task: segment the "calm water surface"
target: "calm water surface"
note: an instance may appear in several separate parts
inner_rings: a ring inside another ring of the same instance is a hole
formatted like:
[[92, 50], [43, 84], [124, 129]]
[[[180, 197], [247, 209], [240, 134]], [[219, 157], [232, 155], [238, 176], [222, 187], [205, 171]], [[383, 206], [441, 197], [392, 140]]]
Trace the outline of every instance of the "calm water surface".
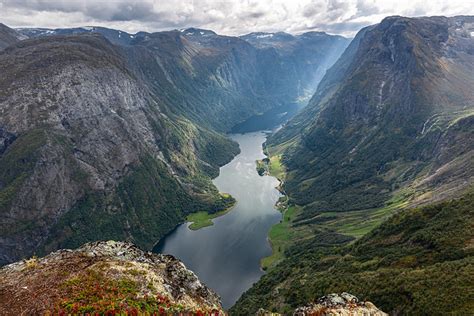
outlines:
[[273, 207], [281, 195], [275, 188], [279, 183], [274, 177], [268, 176], [261, 177], [257, 174], [255, 160], [265, 158], [262, 149], [262, 145], [266, 138], [263, 132], [252, 133], [231, 135], [231, 138], [239, 143], [241, 151], [231, 162], [220, 169], [220, 174], [213, 182], [220, 191], [229, 193], [237, 200], [237, 204], [232, 211], [221, 217], [214, 219], [214, 225], [195, 231], [190, 230], [187, 223], [179, 226], [158, 244], [155, 251], [174, 255], [183, 261], [185, 265], [197, 274], [201, 281], [214, 290], [221, 296], [225, 308], [229, 308], [239, 298], [241, 294], [260, 278], [263, 273], [259, 265], [261, 258], [271, 254], [271, 248], [266, 237], [270, 227], [280, 221], [282, 215]]

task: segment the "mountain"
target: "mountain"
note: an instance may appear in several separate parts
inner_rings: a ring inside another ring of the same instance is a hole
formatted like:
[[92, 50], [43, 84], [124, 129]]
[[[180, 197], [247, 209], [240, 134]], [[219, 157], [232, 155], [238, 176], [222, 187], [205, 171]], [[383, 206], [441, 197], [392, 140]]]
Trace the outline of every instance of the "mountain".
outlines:
[[[263, 72], [266, 68], [259, 56], [259, 50], [243, 39], [218, 35], [211, 31], [192, 29], [153, 33], [140, 32], [133, 35], [120, 31], [96, 27], [68, 29], [21, 29], [17, 31], [31, 38], [13, 43], [0, 53], [0, 166], [0, 229], [0, 263], [5, 263], [35, 254], [43, 254], [59, 248], [74, 248], [88, 241], [108, 239], [129, 240], [146, 249], [151, 249], [156, 242], [183, 220], [191, 211], [206, 210], [212, 213], [227, 207], [234, 199], [219, 194], [210, 179], [218, 175], [218, 169], [240, 151], [236, 144], [222, 134], [241, 121], [293, 99], [296, 94], [274, 95]], [[288, 79], [288, 86], [296, 87], [298, 83]], [[340, 41], [338, 37], [328, 36], [328, 40]]]
[[34, 253], [41, 253], [63, 247], [76, 247], [86, 241], [111, 238], [132, 240], [143, 247], [151, 249], [157, 240], [183, 220], [187, 213], [198, 210], [218, 210], [227, 205], [210, 181], [210, 177], [217, 174], [219, 166], [229, 161], [238, 151], [237, 145], [216, 132], [197, 126], [183, 117], [172, 114], [168, 105], [157, 95], [133, 72], [124, 52], [99, 35], [85, 34], [72, 36], [54, 36], [22, 41], [3, 51], [0, 55], [2, 74], [0, 81], [0, 119], [1, 135], [0, 169], [1, 249], [1, 261], [6, 262]]
[[413, 203], [422, 203], [454, 196], [465, 188], [473, 179], [472, 151], [474, 147], [472, 133], [474, 95], [471, 88], [474, 83], [474, 42], [470, 34], [472, 27], [472, 17], [444, 18], [440, 17], [415, 19], [393, 17], [384, 19], [379, 25], [361, 31], [336, 64], [330, 69], [306, 109], [268, 142], [269, 146], [292, 142], [291, 149], [284, 158], [288, 171], [285, 187], [296, 204], [305, 205], [308, 218], [323, 210], [347, 211], [379, 207], [404, 188], [411, 187], [416, 194], [411, 199]]
[[15, 43], [19, 41], [27, 38], [27, 37], [1, 23], [0, 24], [0, 51], [2, 50], [8, 46]]
[[115, 44], [125, 46], [146, 81], [152, 85], [156, 91], [173, 103], [172, 110], [194, 121], [221, 131], [230, 131], [233, 126], [254, 115], [262, 113], [278, 106], [297, 102], [304, 103], [313, 92], [327, 67], [335, 62], [349, 42], [347, 38], [319, 33], [308, 33], [295, 37], [286, 33], [287, 42], [283, 45], [276, 43], [271, 47], [265, 46], [258, 40], [253, 39], [252, 34], [240, 37], [218, 35], [213, 31], [195, 28], [153, 33], [140, 32], [133, 35], [125, 32], [99, 27], [83, 27], [67, 29], [18, 29], [21, 33], [30, 37], [39, 37], [88, 33], [99, 33]]
[[87, 27], [67, 28], [59, 28], [55, 29], [41, 28], [19, 28], [15, 30], [25, 36], [29, 38], [49, 36], [64, 35], [74, 35], [88, 33], [97, 33], [102, 35], [110, 41], [111, 43], [119, 45], [129, 45], [133, 39], [137, 36], [143, 36], [148, 33], [142, 32], [133, 35], [126, 32], [103, 27], [91, 26], [85, 26]]
[[[337, 62], [329, 69], [306, 108], [266, 142], [270, 164], [282, 162], [284, 172], [282, 190], [290, 197], [282, 223], [269, 233], [274, 251], [268, 273], [238, 301], [232, 310], [237, 316], [253, 312], [261, 302], [271, 302], [272, 310], [287, 311], [311, 297], [344, 290], [371, 301], [392, 314], [421, 314], [468, 313], [472, 306], [464, 295], [469, 283], [473, 260], [472, 247], [472, 189], [474, 181], [474, 51], [474, 16], [408, 18], [395, 16], [386, 18], [380, 23], [360, 31]], [[448, 271], [459, 271], [455, 276]]]
[[[309, 32], [294, 36], [283, 32], [271, 33], [251, 33], [240, 37], [259, 49], [258, 57], [261, 61], [260, 63], [263, 67], [263, 73], [264, 79], [274, 95], [280, 97], [287, 95], [291, 96], [289, 100], [301, 102], [307, 102], [309, 98], [315, 91], [319, 82], [322, 78], [328, 68], [334, 64], [349, 43], [349, 40], [340, 36], [332, 36], [322, 32]], [[289, 85], [288, 82], [297, 82], [296, 86]]]

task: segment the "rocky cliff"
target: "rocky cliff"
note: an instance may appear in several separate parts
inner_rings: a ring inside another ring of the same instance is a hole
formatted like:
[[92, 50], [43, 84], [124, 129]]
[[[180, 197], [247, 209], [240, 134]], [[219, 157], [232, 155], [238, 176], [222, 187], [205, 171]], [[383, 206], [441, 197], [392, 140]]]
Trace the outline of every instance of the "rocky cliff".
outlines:
[[185, 118], [169, 112], [170, 105], [151, 90], [129, 64], [125, 52], [96, 33], [84, 35], [47, 37], [22, 41], [10, 46], [0, 54], [0, 66], [2, 70], [0, 81], [0, 208], [1, 212], [0, 261], [5, 263], [35, 252], [42, 253], [64, 247], [76, 247], [85, 242], [96, 239], [129, 239], [150, 250], [158, 239], [183, 219], [187, 213], [197, 209], [218, 210], [228, 205], [210, 182], [210, 177], [217, 175], [218, 167], [231, 159], [238, 151], [237, 145], [216, 132], [196, 125]]
[[285, 189], [297, 204], [305, 205], [309, 217], [323, 210], [358, 210], [383, 206], [386, 201], [400, 193], [400, 188], [410, 187], [415, 194], [412, 198], [413, 205], [459, 195], [473, 179], [472, 151], [474, 147], [472, 133], [474, 95], [471, 88], [474, 84], [474, 41], [472, 35], [474, 21], [472, 17], [445, 18], [441, 17], [412, 19], [401, 17], [389, 17], [377, 25], [366, 28], [359, 33], [338, 62], [329, 70], [306, 109], [269, 141], [269, 145], [291, 144], [284, 158], [288, 173]]
[[90, 243], [74, 250], [60, 250], [41, 258], [33, 258], [5, 266], [0, 271], [0, 314], [5, 315], [86, 314], [98, 313], [106, 315], [125, 314], [129, 315], [146, 314], [157, 314], [164, 315], [179, 314], [202, 315], [224, 315], [219, 296], [200, 282], [194, 273], [186, 268], [183, 263], [171, 256], [143, 252], [131, 243], [107, 241]]

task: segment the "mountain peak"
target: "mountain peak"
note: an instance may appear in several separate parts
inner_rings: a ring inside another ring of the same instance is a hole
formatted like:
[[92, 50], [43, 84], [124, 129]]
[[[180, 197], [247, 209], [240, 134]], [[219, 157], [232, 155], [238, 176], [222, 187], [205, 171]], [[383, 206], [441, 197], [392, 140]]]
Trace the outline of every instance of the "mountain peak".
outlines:
[[206, 36], [217, 35], [214, 31], [203, 29], [191, 27], [191, 28], [182, 29], [178, 30], [186, 36]]

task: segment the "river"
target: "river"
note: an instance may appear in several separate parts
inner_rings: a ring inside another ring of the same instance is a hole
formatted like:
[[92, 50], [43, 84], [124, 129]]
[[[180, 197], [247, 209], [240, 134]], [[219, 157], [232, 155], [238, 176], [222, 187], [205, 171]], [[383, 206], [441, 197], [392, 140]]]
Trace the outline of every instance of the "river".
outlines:
[[160, 241], [154, 251], [171, 254], [182, 260], [187, 267], [196, 273], [201, 281], [214, 290], [221, 296], [224, 308], [228, 308], [233, 305], [243, 292], [252, 286], [264, 273], [260, 267], [260, 260], [271, 254], [271, 248], [267, 239], [267, 235], [270, 227], [279, 222], [282, 214], [275, 209], [275, 204], [281, 195], [276, 188], [279, 180], [270, 176], [258, 176], [255, 160], [265, 158], [261, 147], [267, 136], [262, 132], [229, 135], [239, 143], [241, 151], [232, 161], [220, 169], [220, 175], [213, 181], [219, 191], [229, 193], [235, 198], [237, 202], [233, 210], [226, 214], [213, 220], [214, 225], [194, 231], [188, 228], [188, 223], [182, 224]]

